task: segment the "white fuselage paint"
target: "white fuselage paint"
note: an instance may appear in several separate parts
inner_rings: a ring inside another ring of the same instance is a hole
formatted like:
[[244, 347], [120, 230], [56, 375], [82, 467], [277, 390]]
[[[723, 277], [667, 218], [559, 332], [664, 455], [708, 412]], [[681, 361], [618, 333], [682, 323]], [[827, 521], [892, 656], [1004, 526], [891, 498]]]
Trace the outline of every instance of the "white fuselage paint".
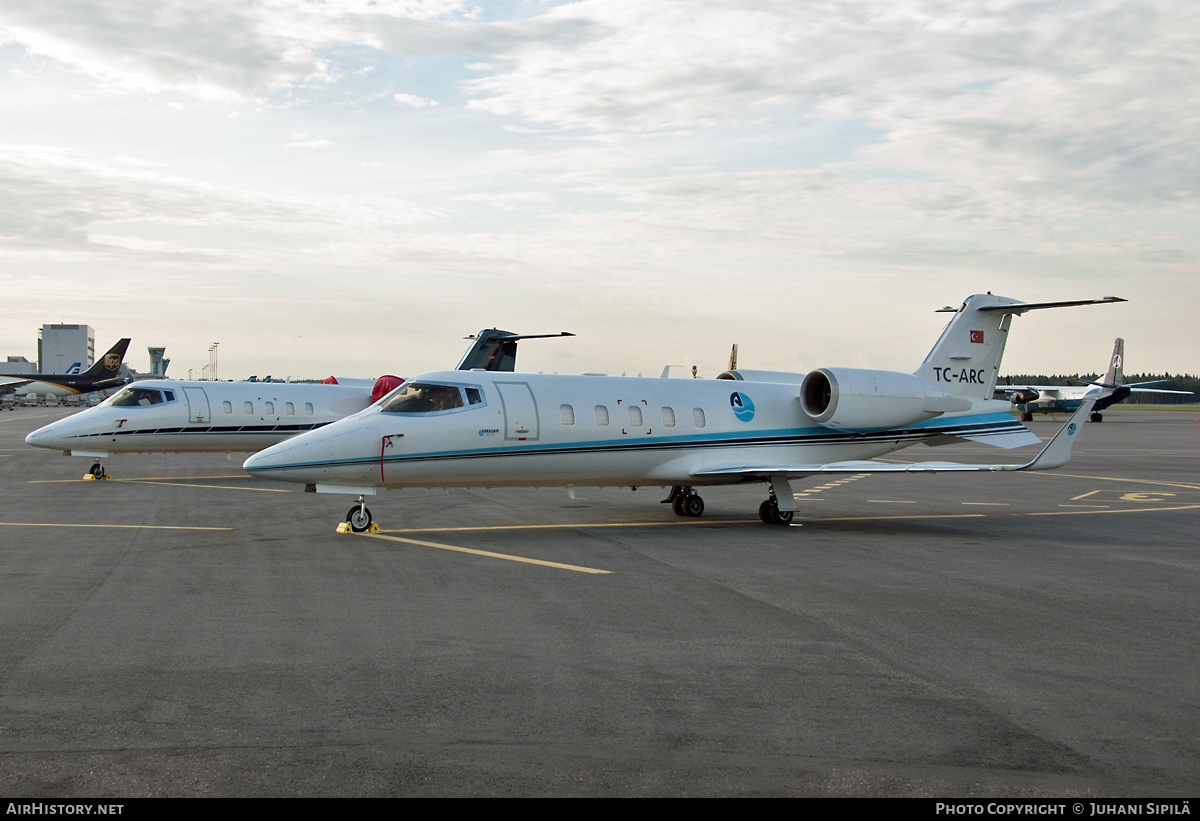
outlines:
[[195, 382], [175, 380], [141, 380], [125, 388], [158, 393], [163, 401], [152, 404], [117, 405], [121, 391], [104, 402], [32, 432], [26, 440], [29, 445], [91, 455], [131, 452], [253, 452], [360, 411], [371, 403], [371, 387], [316, 384], [245, 382]]
[[428, 374], [409, 380], [409, 387], [423, 383], [477, 388], [484, 401], [456, 409], [413, 414], [382, 412], [383, 402], [317, 431], [285, 441], [247, 459], [244, 467], [254, 475], [321, 486], [432, 487], [705, 485], [744, 481], [738, 476], [697, 476], [698, 470], [749, 465], [786, 466], [872, 458], [947, 433], [973, 432], [977, 437], [1026, 431], [1008, 415], [1008, 403], [980, 399], [967, 411], [891, 429], [836, 430], [816, 424], [802, 411], [796, 383], [704, 380], [451, 371]]

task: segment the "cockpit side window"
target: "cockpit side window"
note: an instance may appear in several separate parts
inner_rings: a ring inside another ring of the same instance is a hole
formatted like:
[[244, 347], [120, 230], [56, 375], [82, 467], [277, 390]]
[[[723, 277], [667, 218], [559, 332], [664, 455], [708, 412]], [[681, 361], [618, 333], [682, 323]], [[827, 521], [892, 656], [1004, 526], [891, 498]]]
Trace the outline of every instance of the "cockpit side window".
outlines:
[[[381, 401], [380, 411], [386, 413], [409, 414], [422, 414], [452, 411], [466, 407], [463, 395], [463, 389], [455, 385], [443, 385], [428, 383], [415, 383], [409, 382]], [[468, 391], [475, 391], [471, 404], [480, 402], [477, 389], [467, 388]]]
[[130, 386], [122, 390], [112, 398], [112, 406], [129, 407], [146, 406], [164, 404], [164, 398], [161, 391]]

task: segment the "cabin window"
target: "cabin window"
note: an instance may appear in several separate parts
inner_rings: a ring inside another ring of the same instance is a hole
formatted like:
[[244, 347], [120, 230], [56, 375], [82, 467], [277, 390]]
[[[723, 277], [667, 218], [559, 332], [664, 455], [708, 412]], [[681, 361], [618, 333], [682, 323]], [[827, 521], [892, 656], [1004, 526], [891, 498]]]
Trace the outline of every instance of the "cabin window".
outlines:
[[244, 401], [244, 410], [246, 414], [253, 414], [253, 403], [250, 401]]
[[168, 390], [163, 392], [167, 402], [171, 402], [175, 401], [175, 395], [173, 391]]
[[462, 392], [458, 386], [408, 382], [380, 402], [380, 411], [385, 413], [412, 414], [434, 413], [464, 408]]
[[112, 406], [129, 407], [146, 406], [163, 404], [164, 400], [161, 391], [141, 388], [129, 387], [124, 389], [114, 396], [112, 402]]
[[562, 404], [560, 407], [560, 415], [563, 426], [570, 427], [575, 426], [575, 414], [573, 408], [570, 404]]
[[223, 409], [224, 414], [232, 414], [232, 403], [227, 400], [222, 402]]
[[663, 425], [668, 428], [673, 428], [676, 423], [674, 410], [669, 407], [662, 407], [662, 413]]
[[293, 416], [295, 411], [293, 402], [285, 402], [285, 409], [286, 415]]
[[270, 400], [265, 403], [265, 411], [266, 415], [274, 415], [274, 404]]
[[630, 405], [628, 409], [629, 420], [631, 427], [640, 427], [643, 422], [643, 418], [641, 410], [639, 407]]
[[469, 404], [474, 405], [483, 403], [483, 399], [480, 391], [478, 388], [470, 387], [465, 388], [468, 401]]
[[605, 427], [609, 425], [609, 413], [607, 407], [602, 405], [597, 405], [595, 408], [596, 424], [600, 427]]
[[305, 402], [305, 411], [307, 416], [313, 416], [314, 412], [312, 403]]
[[698, 407], [693, 409], [693, 415], [695, 426], [698, 428], [702, 428], [706, 427], [706, 421], [704, 409]]

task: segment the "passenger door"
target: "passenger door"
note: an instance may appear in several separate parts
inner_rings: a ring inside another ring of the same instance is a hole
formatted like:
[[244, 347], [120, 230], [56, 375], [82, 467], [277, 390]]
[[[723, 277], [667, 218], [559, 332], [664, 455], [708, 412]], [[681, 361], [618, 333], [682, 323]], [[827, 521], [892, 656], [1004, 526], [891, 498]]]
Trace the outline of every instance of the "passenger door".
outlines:
[[539, 423], [536, 405], [533, 395], [528, 383], [520, 382], [496, 382], [495, 385], [500, 395], [505, 421], [505, 442], [537, 441], [539, 437]]

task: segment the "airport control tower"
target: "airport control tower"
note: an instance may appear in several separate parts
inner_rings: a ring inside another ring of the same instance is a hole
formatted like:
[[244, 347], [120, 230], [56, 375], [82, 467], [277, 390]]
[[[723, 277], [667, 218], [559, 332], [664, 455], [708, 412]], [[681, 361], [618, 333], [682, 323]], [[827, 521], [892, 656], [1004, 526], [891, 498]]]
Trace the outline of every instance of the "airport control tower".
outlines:
[[171, 359], [163, 358], [165, 351], [165, 347], [149, 347], [148, 350], [150, 358], [151, 369], [151, 373], [154, 378], [164, 378]]

